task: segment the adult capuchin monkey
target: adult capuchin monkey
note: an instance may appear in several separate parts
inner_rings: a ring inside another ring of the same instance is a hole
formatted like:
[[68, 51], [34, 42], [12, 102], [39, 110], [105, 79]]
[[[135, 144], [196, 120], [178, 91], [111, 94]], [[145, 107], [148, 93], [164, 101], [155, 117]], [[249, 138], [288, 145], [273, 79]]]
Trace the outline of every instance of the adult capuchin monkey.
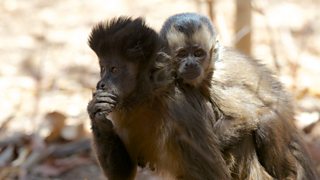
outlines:
[[[99, 58], [101, 80], [97, 83], [97, 89], [87, 107], [91, 122], [95, 149], [99, 163], [109, 180], [129, 180], [135, 178], [137, 163], [147, 164], [155, 168], [156, 172], [168, 178], [190, 180], [230, 179], [230, 174], [217, 143], [217, 138], [212, 130], [211, 121], [214, 117], [211, 108], [207, 106], [207, 100], [199, 93], [195, 91], [182, 91], [174, 85], [174, 77], [172, 73], [172, 66], [167, 58], [158, 53], [163, 44], [157, 33], [146, 25], [141, 18], [134, 19], [122, 17], [100, 23], [93, 28], [89, 40], [89, 45]], [[109, 114], [112, 121], [106, 118]]]
[[160, 37], [167, 41], [173, 61], [176, 65], [178, 84], [185, 89], [190, 89], [201, 92], [203, 96], [211, 101], [212, 108], [217, 118], [213, 126], [215, 132], [218, 137], [220, 146], [234, 179], [266, 179], [270, 178], [283, 179], [317, 179], [316, 173], [299, 135], [292, 122], [293, 118], [292, 105], [288, 96], [284, 91], [280, 83], [267, 68], [257, 61], [234, 50], [220, 46], [217, 40], [215, 31], [208, 17], [193, 13], [183, 13], [169, 17], [165, 22], [160, 32]]

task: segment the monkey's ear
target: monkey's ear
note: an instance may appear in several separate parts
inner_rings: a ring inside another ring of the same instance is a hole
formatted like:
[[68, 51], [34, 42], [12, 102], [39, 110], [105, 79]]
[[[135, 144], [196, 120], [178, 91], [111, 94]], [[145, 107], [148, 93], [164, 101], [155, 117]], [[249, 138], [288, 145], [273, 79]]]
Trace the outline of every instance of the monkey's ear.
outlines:
[[211, 56], [214, 57], [214, 61], [218, 61], [221, 60], [222, 46], [217, 38], [215, 41], [214, 47], [212, 47], [212, 49], [210, 51]]
[[171, 57], [168, 53], [161, 51], [157, 53], [157, 59], [156, 57], [157, 61], [163, 62], [166, 62], [172, 59], [172, 55]]
[[158, 53], [157, 53], [155, 66], [152, 70], [150, 74], [150, 78], [154, 85], [154, 90], [155, 92], [159, 92], [160, 90], [164, 90], [168, 89], [167, 87], [173, 83], [175, 78], [175, 69], [172, 63], [173, 62], [171, 56], [164, 52], [160, 52]]

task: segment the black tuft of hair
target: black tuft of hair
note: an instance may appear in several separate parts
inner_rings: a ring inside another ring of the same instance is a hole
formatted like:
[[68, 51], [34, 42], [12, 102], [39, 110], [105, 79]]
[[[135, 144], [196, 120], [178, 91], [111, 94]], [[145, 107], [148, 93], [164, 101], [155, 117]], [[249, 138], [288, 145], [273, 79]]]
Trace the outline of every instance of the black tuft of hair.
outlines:
[[154, 55], [160, 46], [160, 39], [157, 33], [152, 29], [146, 25], [144, 20], [140, 18], [133, 19], [129, 17], [118, 17], [106, 22], [101, 22], [94, 26], [88, 39], [88, 43], [92, 50], [100, 57], [102, 57], [106, 55], [115, 54], [123, 56], [126, 60], [131, 61], [140, 62], [138, 61], [149, 60]]

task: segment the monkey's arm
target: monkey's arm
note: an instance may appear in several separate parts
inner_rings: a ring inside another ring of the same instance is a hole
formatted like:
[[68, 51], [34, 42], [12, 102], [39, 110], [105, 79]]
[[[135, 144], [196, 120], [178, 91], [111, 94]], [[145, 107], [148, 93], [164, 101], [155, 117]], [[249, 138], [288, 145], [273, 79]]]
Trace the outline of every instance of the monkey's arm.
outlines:
[[255, 133], [255, 146], [259, 161], [269, 173], [274, 177], [278, 179], [290, 178], [297, 179], [318, 179], [317, 177], [311, 161], [308, 156], [308, 152], [304, 149], [303, 144], [294, 126], [288, 121], [289, 117], [284, 114], [278, 114], [282, 111], [280, 108], [280, 112], [275, 110], [268, 113], [264, 113], [260, 118], [257, 131]]
[[[212, 131], [207, 131], [206, 126], [202, 126], [200, 122], [195, 122], [199, 125], [194, 128], [195, 126], [184, 129], [179, 126], [178, 130], [173, 134], [174, 144], [176, 154], [175, 157], [179, 157], [175, 161], [175, 163], [181, 164], [183, 168], [181, 174], [182, 175], [181, 179], [191, 180], [196, 179], [206, 180], [219, 179], [223, 180], [230, 179], [230, 173], [223, 158], [220, 150], [217, 143], [217, 138]], [[189, 123], [193, 125], [193, 122]]]
[[[254, 138], [254, 146], [260, 163], [272, 177], [279, 179], [288, 178], [288, 177], [295, 178], [297, 177], [297, 169], [296, 164], [297, 162], [294, 157], [289, 148], [290, 138], [290, 134], [292, 131], [290, 124], [286, 124], [284, 119], [280, 119], [280, 116], [268, 108], [263, 108], [257, 105], [255, 105], [250, 108], [251, 112], [245, 109], [245, 102], [240, 102], [239, 105], [230, 103], [226, 107], [227, 102], [225, 102], [222, 107], [220, 103], [220, 105], [226, 114], [214, 124], [214, 128], [219, 140], [219, 144], [222, 150], [223, 151], [236, 146], [242, 141], [245, 136], [252, 134]], [[234, 99], [229, 102], [236, 102]]]
[[[216, 83], [212, 91], [212, 98], [220, 97], [212, 100], [217, 104], [213, 107], [217, 106], [222, 111], [218, 121], [214, 124], [214, 128], [219, 140], [219, 144], [222, 150], [226, 150], [231, 147], [236, 147], [239, 142], [247, 135], [253, 135], [255, 144], [255, 150], [261, 164], [271, 176], [276, 178], [295, 177], [296, 171], [295, 159], [289, 149], [290, 134], [291, 132], [290, 126], [285, 124], [286, 119], [280, 119], [280, 116], [262, 101], [262, 98], [257, 98], [255, 94], [251, 92], [249, 88], [245, 88], [240, 86], [233, 86], [229, 88], [222, 89], [223, 86]], [[287, 112], [287, 110], [279, 110], [280, 111]]]
[[214, 131], [217, 135], [218, 141], [219, 146], [222, 151], [232, 147], [236, 146], [237, 144], [242, 142], [243, 138], [253, 133], [257, 126], [254, 122], [250, 122], [246, 120], [242, 119], [243, 120], [232, 118], [234, 117], [223, 117], [223, 119], [218, 120], [214, 125]]
[[283, 179], [288, 177], [292, 177], [296, 178], [297, 172], [295, 160], [292, 154], [289, 149], [290, 136], [288, 131], [291, 131], [289, 124], [286, 127], [285, 125], [279, 117], [271, 112], [270, 113], [266, 113], [259, 118], [258, 129], [254, 133], [255, 147], [258, 157], [260, 163], [267, 171], [270, 175], [278, 179]]
[[107, 111], [109, 113], [112, 106], [108, 105], [108, 102], [99, 100], [99, 93], [93, 95], [93, 100], [90, 101], [87, 109], [91, 120], [91, 125], [93, 135], [94, 145], [98, 160], [102, 169], [107, 177], [111, 180], [129, 180], [134, 179], [136, 168], [135, 164], [130, 157], [125, 146], [120, 138], [116, 133], [113, 128], [112, 122], [106, 118]]
[[211, 90], [210, 95], [210, 99], [211, 105], [215, 115], [217, 121], [213, 124], [214, 131], [218, 137], [219, 147], [223, 150], [227, 149], [236, 145], [242, 141], [244, 137], [250, 135], [257, 129], [257, 125], [258, 121], [255, 112], [259, 106], [258, 107], [259, 102], [250, 94], [247, 91], [247, 90], [240, 87], [233, 87], [223, 88], [228, 85], [220, 84], [218, 82], [214, 82], [214, 85]]

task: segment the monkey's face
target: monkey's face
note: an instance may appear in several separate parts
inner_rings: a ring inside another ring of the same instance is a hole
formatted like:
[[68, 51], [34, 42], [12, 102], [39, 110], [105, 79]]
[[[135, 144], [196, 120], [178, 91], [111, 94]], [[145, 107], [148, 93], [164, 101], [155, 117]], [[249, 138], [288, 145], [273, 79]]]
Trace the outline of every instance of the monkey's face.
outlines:
[[137, 71], [137, 65], [132, 62], [128, 62], [123, 58], [115, 56], [101, 58], [99, 58], [100, 70], [100, 76], [101, 78], [97, 85], [97, 90], [101, 90], [109, 93], [117, 97], [118, 103], [120, 103], [134, 91], [136, 86], [138, 72]]
[[178, 68], [177, 70], [178, 78], [182, 79], [185, 83], [192, 85], [197, 85], [195, 84], [201, 83], [205, 75], [205, 70], [209, 65], [209, 59], [210, 61], [208, 50], [207, 50], [201, 46], [196, 44], [190, 44], [192, 45], [188, 45], [181, 47], [177, 48], [175, 51], [175, 57]]
[[173, 24], [166, 33], [167, 34], [161, 35], [167, 40], [171, 53], [176, 61], [177, 67], [177, 72], [178, 78], [182, 80], [184, 84], [185, 83], [193, 86], [197, 86], [201, 84], [206, 76], [206, 70], [210, 67], [211, 59], [211, 54], [214, 40], [215, 36], [211, 33], [210, 28], [206, 25], [197, 21], [194, 21], [186, 23], [184, 22]]

